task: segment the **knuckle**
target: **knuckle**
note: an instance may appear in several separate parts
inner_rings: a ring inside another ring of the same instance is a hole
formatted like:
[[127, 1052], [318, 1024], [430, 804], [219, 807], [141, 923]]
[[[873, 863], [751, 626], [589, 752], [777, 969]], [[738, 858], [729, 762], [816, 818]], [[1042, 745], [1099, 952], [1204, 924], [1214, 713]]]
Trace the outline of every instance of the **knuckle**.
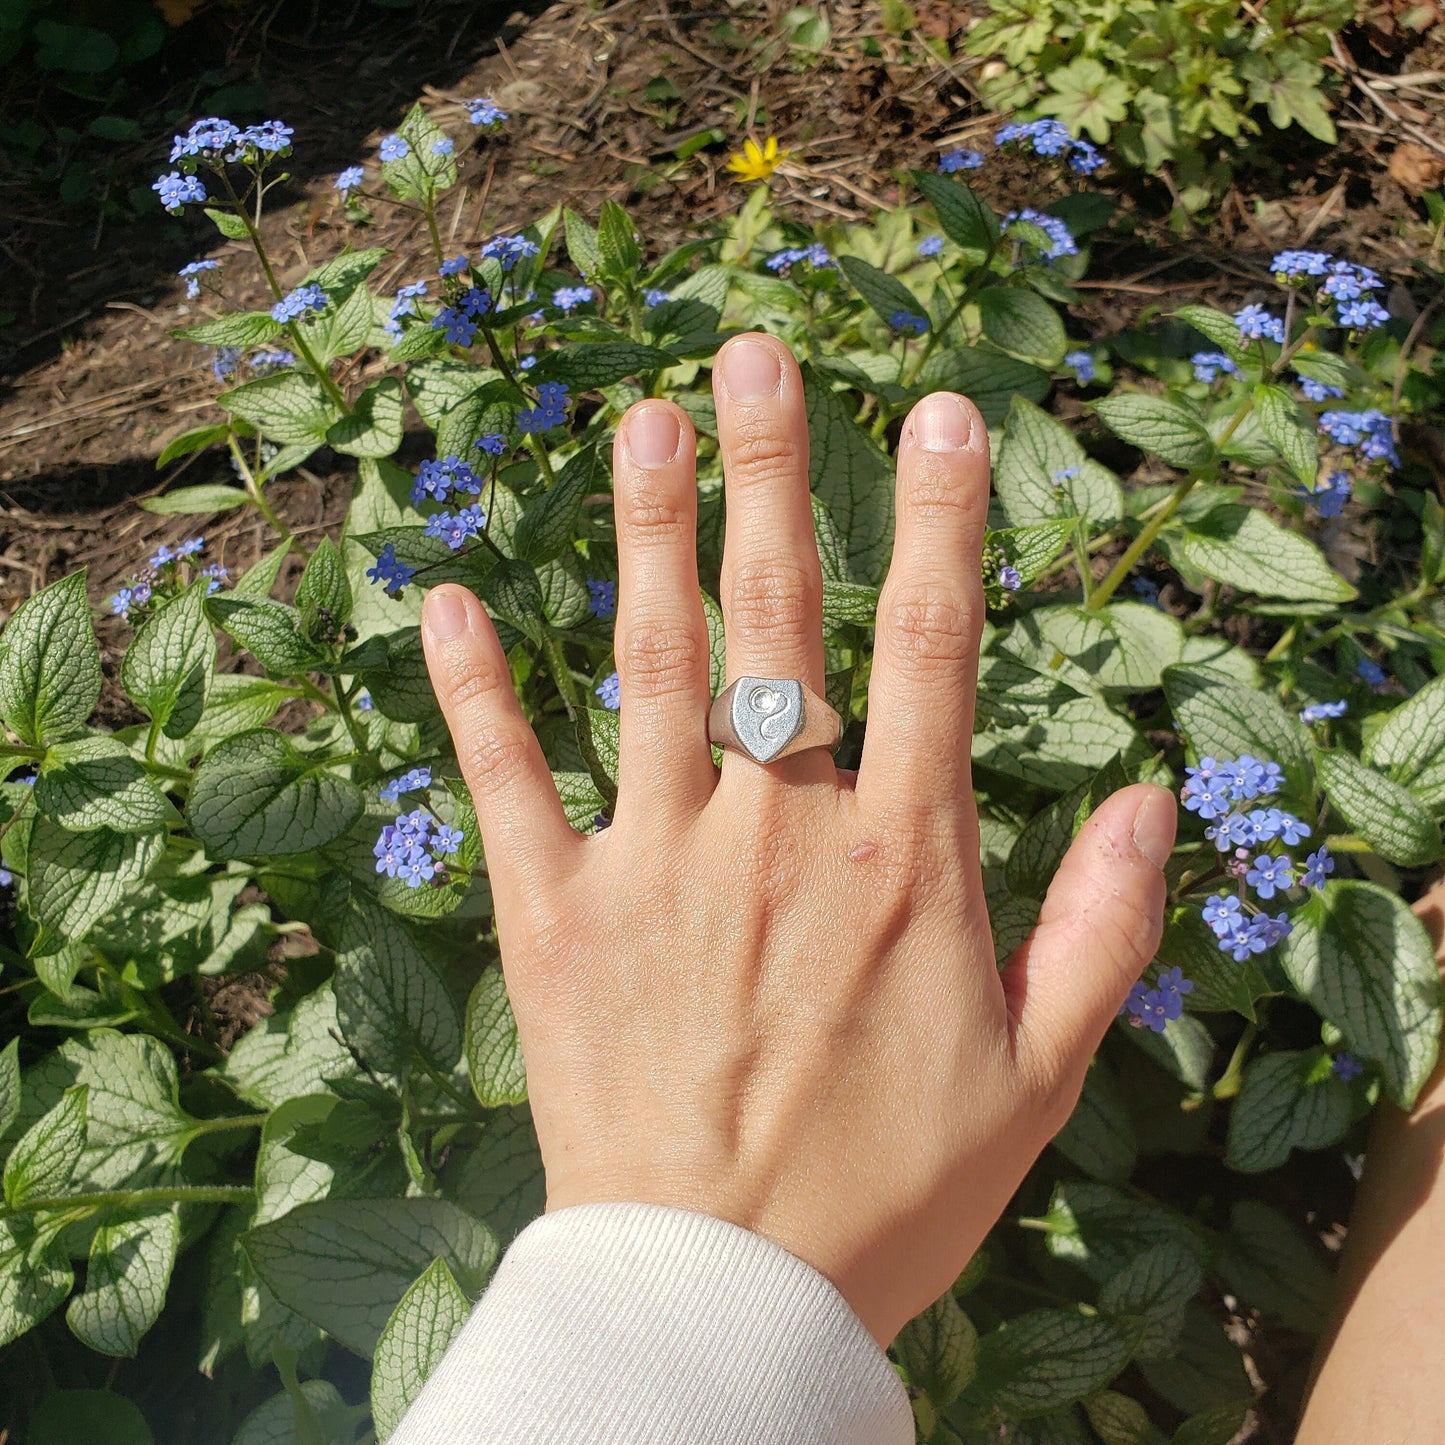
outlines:
[[696, 686], [706, 670], [705, 646], [694, 629], [680, 623], [661, 623], [628, 627], [622, 640], [618, 659], [621, 673], [630, 689], [639, 696], [663, 696]]
[[511, 690], [510, 675], [504, 682], [500, 673], [469, 666], [448, 678], [448, 706], [457, 711], [472, 711], [484, 710], [496, 705], [505, 688], [509, 694]]
[[806, 447], [780, 428], [774, 416], [743, 420], [737, 427], [725, 452], [726, 460], [732, 464], [735, 474], [748, 485], [761, 484], [795, 478], [806, 474], [808, 461]]
[[1038, 1119], [1045, 1138], [1051, 1139], [1063, 1129], [1076, 1108], [1083, 1086], [1083, 1073], [1070, 1062], [1061, 1043], [1039, 1050], [1041, 1057], [1023, 1078], [1023, 1088], [1032, 1116]]
[[886, 597], [880, 612], [880, 630], [888, 639], [890, 649], [902, 663], [915, 669], [953, 669], [971, 660], [977, 652], [979, 628], [979, 616], [952, 587], [939, 583], [915, 583]]
[[738, 564], [728, 582], [728, 623], [764, 643], [774, 639], [794, 642], [811, 625], [819, 607], [818, 596], [822, 590], [822, 582], [815, 582], [810, 569], [801, 565], [795, 557], [769, 557]]
[[502, 792], [528, 772], [531, 758], [531, 734], [481, 727], [473, 731], [459, 751], [459, 762], [470, 787], [477, 793], [484, 794]]
[[692, 498], [682, 490], [641, 483], [629, 486], [615, 496], [614, 503], [618, 523], [628, 532], [640, 538], [657, 538], [665, 540], [686, 531], [692, 519]]
[[943, 514], [952, 518], [981, 519], [986, 506], [986, 493], [979, 488], [968, 486], [957, 464], [951, 464], [948, 458], [937, 454], [923, 453], [914, 457], [903, 492], [905, 506], [917, 514]]

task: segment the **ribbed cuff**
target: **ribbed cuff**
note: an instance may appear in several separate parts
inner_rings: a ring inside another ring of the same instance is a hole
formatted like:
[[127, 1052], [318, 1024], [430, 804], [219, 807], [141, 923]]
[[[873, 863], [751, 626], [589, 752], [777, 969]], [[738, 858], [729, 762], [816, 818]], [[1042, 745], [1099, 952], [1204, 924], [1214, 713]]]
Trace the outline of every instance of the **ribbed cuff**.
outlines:
[[748, 1445], [909, 1445], [915, 1434], [907, 1395], [892, 1366], [846, 1301], [823, 1275], [772, 1241], [726, 1221], [681, 1209], [638, 1203], [596, 1203], [563, 1209], [535, 1220], [512, 1243], [475, 1311], [391, 1439], [395, 1445]]

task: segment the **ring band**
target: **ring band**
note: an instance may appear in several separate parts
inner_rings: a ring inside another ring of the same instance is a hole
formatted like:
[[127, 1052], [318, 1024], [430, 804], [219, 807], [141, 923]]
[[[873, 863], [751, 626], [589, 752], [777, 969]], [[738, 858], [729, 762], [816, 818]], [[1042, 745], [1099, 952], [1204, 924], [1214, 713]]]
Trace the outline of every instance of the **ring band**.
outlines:
[[798, 679], [739, 677], [714, 699], [709, 712], [708, 727], [710, 742], [743, 754], [762, 764], [818, 746], [834, 752], [841, 741], [843, 726], [839, 713]]

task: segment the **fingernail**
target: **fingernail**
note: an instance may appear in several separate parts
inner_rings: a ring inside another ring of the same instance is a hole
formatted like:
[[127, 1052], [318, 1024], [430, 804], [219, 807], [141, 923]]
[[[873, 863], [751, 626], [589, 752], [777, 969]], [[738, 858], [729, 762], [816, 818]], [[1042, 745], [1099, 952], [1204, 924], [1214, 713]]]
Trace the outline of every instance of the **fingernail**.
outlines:
[[971, 417], [959, 398], [947, 393], [936, 393], [922, 399], [914, 413], [914, 431], [918, 444], [925, 449], [940, 452], [956, 451], [967, 445], [972, 431]]
[[451, 638], [466, 630], [469, 622], [467, 602], [464, 597], [456, 591], [447, 590], [436, 593], [428, 601], [426, 609], [427, 625], [434, 636], [440, 639]]
[[1172, 851], [1176, 833], [1177, 811], [1173, 796], [1163, 788], [1151, 788], [1136, 814], [1133, 825], [1133, 840], [1135, 848], [1157, 868], [1163, 869]]
[[644, 467], [657, 467], [672, 461], [678, 453], [681, 437], [681, 428], [675, 413], [664, 407], [651, 407], [635, 412], [629, 419], [627, 425], [628, 448], [633, 458]]
[[730, 396], [739, 401], [755, 401], [776, 393], [780, 387], [782, 376], [780, 361], [774, 349], [758, 341], [744, 339], [733, 342], [724, 352], [721, 363], [724, 384]]

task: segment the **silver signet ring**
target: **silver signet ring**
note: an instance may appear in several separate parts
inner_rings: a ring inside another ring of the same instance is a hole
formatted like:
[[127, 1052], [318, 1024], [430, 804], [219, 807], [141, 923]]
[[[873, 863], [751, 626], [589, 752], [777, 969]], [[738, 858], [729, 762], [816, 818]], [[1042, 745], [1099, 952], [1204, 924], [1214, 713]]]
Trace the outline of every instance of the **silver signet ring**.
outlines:
[[713, 702], [709, 716], [709, 741], [745, 754], [761, 764], [819, 745], [834, 750], [841, 738], [842, 724], [838, 712], [798, 680], [744, 676], [729, 685]]

